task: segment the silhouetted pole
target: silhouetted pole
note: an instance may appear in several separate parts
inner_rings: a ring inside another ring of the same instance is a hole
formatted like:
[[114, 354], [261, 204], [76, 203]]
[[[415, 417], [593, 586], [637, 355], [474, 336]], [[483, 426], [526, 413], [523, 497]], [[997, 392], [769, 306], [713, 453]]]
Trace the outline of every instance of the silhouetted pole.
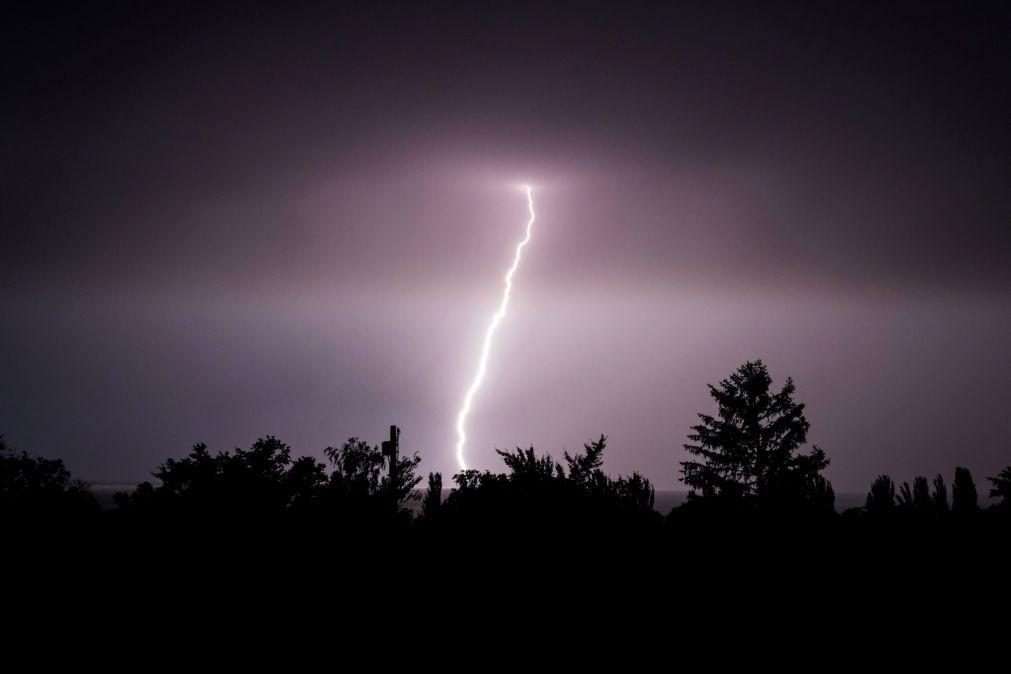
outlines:
[[396, 479], [396, 474], [398, 461], [399, 445], [399, 438], [400, 430], [396, 425], [390, 425], [390, 439], [381, 443], [382, 454], [388, 458], [389, 474], [389, 481], [392, 489], [397, 484]]

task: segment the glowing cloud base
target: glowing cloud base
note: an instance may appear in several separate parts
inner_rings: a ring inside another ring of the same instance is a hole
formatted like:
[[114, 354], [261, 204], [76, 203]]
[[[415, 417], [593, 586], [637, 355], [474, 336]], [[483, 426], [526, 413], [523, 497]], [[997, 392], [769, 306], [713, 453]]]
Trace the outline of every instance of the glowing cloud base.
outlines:
[[526, 227], [525, 237], [517, 246], [513, 262], [504, 279], [504, 290], [501, 302], [486, 331], [476, 374], [466, 393], [457, 417], [456, 426], [457, 435], [456, 458], [461, 470], [467, 470], [464, 455], [464, 449], [467, 438], [465, 429], [466, 421], [471, 409], [474, 396], [480, 388], [484, 379], [494, 335], [506, 314], [512, 290], [512, 280], [520, 262], [523, 250], [531, 239], [532, 229], [536, 218], [535, 214], [531, 186], [525, 186], [529, 212], [529, 220]]

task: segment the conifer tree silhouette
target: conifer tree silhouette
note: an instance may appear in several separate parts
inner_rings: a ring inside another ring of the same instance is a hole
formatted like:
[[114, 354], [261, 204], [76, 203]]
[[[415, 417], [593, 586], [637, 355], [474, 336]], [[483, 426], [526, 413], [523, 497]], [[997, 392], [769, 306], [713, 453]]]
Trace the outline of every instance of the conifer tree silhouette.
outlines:
[[789, 377], [778, 394], [770, 392], [771, 378], [761, 359], [745, 363], [717, 386], [708, 386], [718, 407], [717, 416], [699, 413], [700, 424], [693, 426], [684, 449], [696, 459], [681, 462], [681, 478], [695, 496], [720, 497], [757, 503], [789, 501], [795, 504], [827, 497], [830, 487], [819, 474], [829, 463], [823, 450], [815, 446], [809, 454], [798, 453], [798, 448], [806, 443], [809, 424], [804, 415], [804, 405], [793, 401], [795, 385]]

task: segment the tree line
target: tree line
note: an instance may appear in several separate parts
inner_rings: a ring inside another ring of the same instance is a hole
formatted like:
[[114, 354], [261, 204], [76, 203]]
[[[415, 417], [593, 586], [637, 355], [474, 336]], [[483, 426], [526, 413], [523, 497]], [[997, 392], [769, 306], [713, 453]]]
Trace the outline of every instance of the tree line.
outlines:
[[[694, 519], [837, 520], [833, 487], [822, 473], [830, 461], [820, 446], [803, 451], [810, 425], [790, 379], [776, 392], [766, 366], [760, 360], [746, 363], [709, 390], [716, 404], [716, 414], [701, 413], [684, 446], [690, 458], [680, 464], [680, 479], [690, 489], [686, 502], [667, 515], [654, 511], [654, 486], [640, 474], [612, 477], [603, 471], [606, 435], [585, 443], [581, 452], [564, 452], [560, 461], [533, 449], [496, 450], [506, 469], [501, 472], [466, 470], [452, 476], [452, 488], [445, 499], [442, 474], [429, 472], [424, 490], [418, 454], [389, 458], [376, 446], [356, 437], [323, 451], [324, 461], [308, 456], [293, 458], [291, 448], [273, 435], [258, 439], [250, 448], [212, 453], [205, 444], [195, 444], [186, 457], [168, 459], [152, 473], [157, 482], [145, 481], [132, 491], [116, 494], [112, 510], [102, 513], [87, 484], [73, 478], [61, 460], [40, 458], [9, 448], [0, 437], [0, 512], [5, 522], [42, 518], [123, 522], [137, 525], [178, 524], [197, 526], [255, 524], [271, 521], [319, 523], [359, 530], [399, 528], [431, 532], [445, 531], [586, 529], [601, 528], [640, 530]], [[917, 477], [898, 486], [888, 475], [881, 475], [871, 484], [864, 506], [841, 513], [843, 519], [862, 521], [920, 521], [965, 518], [983, 513], [970, 470], [959, 466], [954, 473], [950, 499], [944, 477]], [[986, 510], [995, 517], [1011, 513], [1011, 469], [1010, 465], [988, 479], [994, 504]]]

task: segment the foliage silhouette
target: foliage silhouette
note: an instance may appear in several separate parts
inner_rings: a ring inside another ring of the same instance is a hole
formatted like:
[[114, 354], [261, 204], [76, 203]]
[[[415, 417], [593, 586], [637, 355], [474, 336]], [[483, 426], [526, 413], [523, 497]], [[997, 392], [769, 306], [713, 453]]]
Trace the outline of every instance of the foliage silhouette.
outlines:
[[998, 476], [987, 478], [993, 485], [988, 494], [993, 498], [1000, 499], [993, 507], [998, 510], [1007, 511], [1011, 511], [1011, 465], [1001, 470]]
[[627, 477], [610, 478], [601, 469], [607, 438], [602, 435], [598, 440], [585, 443], [582, 454], [563, 453], [565, 465], [558, 463], [548, 454], [539, 455], [533, 447], [511, 451], [495, 450], [507, 467], [508, 473], [470, 470], [453, 475], [456, 488], [447, 498], [441, 513], [447, 526], [471, 527], [479, 524], [497, 531], [512, 530], [534, 533], [550, 533], [581, 532], [594, 525], [603, 529], [617, 526], [650, 526], [659, 520], [654, 508], [655, 491], [649, 481], [637, 473]]
[[606, 437], [602, 434], [597, 441], [590, 443], [584, 443], [584, 449], [582, 454], [570, 455], [567, 451], [563, 452], [563, 457], [568, 467], [568, 478], [577, 484], [585, 485], [604, 477], [601, 469], [603, 461], [603, 454], [606, 444]]
[[437, 472], [433, 473], [430, 472], [428, 476], [428, 486], [422, 504], [422, 513], [425, 518], [431, 520], [437, 517], [442, 504], [442, 474]]
[[913, 499], [909, 483], [907, 482], [903, 482], [899, 489], [896, 499], [896, 504], [899, 509], [908, 511], [913, 509]]
[[[895, 484], [884, 474], [873, 483], [864, 509], [851, 509], [836, 518], [832, 485], [819, 474], [828, 462], [821, 450], [798, 453], [808, 431], [801, 405], [792, 403], [792, 382], [771, 396], [764, 366], [744, 365], [718, 393], [722, 416], [703, 419], [693, 435], [714, 460], [700, 453], [696, 475], [709, 480], [695, 483], [696, 496], [663, 517], [656, 512], [654, 487], [640, 474], [612, 477], [603, 472], [607, 441], [604, 434], [557, 460], [532, 448], [497, 451], [503, 472], [465, 470], [452, 477], [455, 487], [444, 500], [442, 475], [432, 471], [421, 499], [418, 455], [399, 457], [399, 443], [384, 451], [357, 437], [323, 451], [325, 462], [312, 457], [294, 458], [288, 445], [269, 435], [247, 448], [215, 453], [198, 443], [184, 457], [168, 459], [132, 493], [117, 494], [115, 510], [97, 513], [95, 501], [60, 463], [9, 453], [0, 441], [0, 540], [5, 541], [5, 561], [27, 552], [29, 569], [36, 559], [69, 560], [65, 568], [32, 587], [65, 587], [68, 568], [104, 588], [101, 572], [117, 581], [135, 572], [131, 588], [152, 587], [177, 604], [176, 587], [220, 603], [222, 585], [232, 583], [244, 599], [259, 603], [286, 585], [318, 607], [361, 591], [382, 617], [404, 602], [415, 580], [451, 573], [444, 587], [482, 587], [490, 571], [555, 603], [560, 590], [597, 603], [603, 593], [597, 583], [607, 575], [622, 582], [614, 596], [637, 597], [628, 583], [639, 583], [646, 593], [666, 584], [684, 591], [684, 578], [698, 575], [699, 603], [725, 608], [754, 586], [770, 588], [768, 598], [781, 599], [782, 587], [816, 588], [828, 577], [847, 579], [863, 567], [874, 577], [930, 572], [930, 581], [951, 573], [956, 564], [972, 565], [972, 579], [988, 564], [1005, 574], [999, 545], [1006, 539], [1011, 466], [991, 480], [1003, 506], [978, 513], [972, 478], [964, 468], [955, 473], [955, 501], [961, 516], [944, 515], [948, 491], [938, 475], [931, 494], [923, 476], [903, 485], [897, 506]], [[23, 517], [26, 526], [9, 526], [12, 503], [24, 512], [57, 513], [62, 526]], [[288, 569], [318, 569], [323, 574], [312, 587], [301, 575], [289, 583]], [[548, 575], [544, 561], [563, 556], [558, 577]], [[726, 586], [727, 602], [713, 592]], [[400, 435], [392, 426], [391, 443]], [[839, 573], [825, 573], [835, 563]]]
[[718, 499], [773, 510], [800, 510], [833, 511], [834, 493], [830, 485], [819, 473], [830, 463], [822, 450], [816, 446], [807, 455], [796, 451], [806, 442], [809, 424], [803, 413], [805, 405], [792, 401], [796, 386], [789, 377], [779, 393], [770, 393], [771, 377], [761, 359], [745, 363], [717, 386], [710, 385], [709, 389], [718, 406], [717, 416], [699, 413], [701, 423], [693, 426], [685, 450], [698, 459], [681, 462], [681, 479], [691, 489], [691, 498]]
[[[823, 517], [813, 529], [851, 534], [866, 519], [870, 530], [892, 531], [897, 524], [911, 531], [958, 522], [966, 531], [1006, 520], [1011, 508], [1011, 465], [992, 478], [990, 495], [999, 501], [989, 512], [981, 514], [973, 478], [964, 466], [955, 469], [950, 518], [947, 486], [941, 475], [934, 477], [932, 492], [927, 477], [918, 476], [898, 488], [888, 475], [880, 475], [872, 484], [863, 509], [854, 509], [835, 519], [833, 486], [820, 474], [829, 462], [820, 448], [801, 454], [809, 427], [802, 404], [793, 402], [794, 384], [789, 378], [778, 393], [770, 393], [771, 378], [761, 361], [747, 362], [710, 391], [719, 406], [717, 416], [702, 414], [685, 447], [696, 459], [681, 463], [682, 480], [692, 489], [692, 496], [664, 520], [655, 510], [654, 486], [640, 474], [612, 477], [603, 472], [607, 436], [585, 442], [581, 452], [563, 451], [561, 462], [532, 448], [495, 451], [504, 463], [504, 472], [468, 470], [452, 476], [455, 487], [444, 500], [442, 474], [430, 471], [426, 493], [419, 492], [419, 454], [387, 453], [356, 436], [323, 451], [326, 463], [309, 456], [294, 458], [290, 447], [271, 434], [259, 439], [246, 449], [212, 453], [200, 442], [184, 458], [169, 458], [152, 473], [157, 484], [143, 482], [131, 493], [116, 494], [116, 510], [102, 515], [86, 484], [73, 479], [61, 461], [36, 458], [9, 449], [0, 436], [0, 512], [8, 521], [11, 515], [82, 516], [113, 526], [136, 524], [154, 531], [162, 524], [182, 524], [185, 530], [262, 532], [264, 523], [281, 522], [319, 532], [334, 528], [342, 532], [423, 532], [437, 541], [455, 540], [483, 532], [494, 538], [503, 533], [568, 540], [574, 535], [605, 542], [647, 531], [694, 531], [726, 531], [712, 526], [714, 516], [732, 515], [743, 527], [777, 525], [784, 513]], [[347, 539], [339, 535], [322, 539], [338, 543]], [[744, 528], [733, 529], [746, 538]]]
[[356, 437], [351, 437], [340, 448], [328, 447], [323, 451], [334, 469], [330, 479], [329, 488], [351, 497], [370, 497], [379, 493], [382, 469], [386, 461], [379, 449]]
[[973, 513], [979, 511], [977, 490], [970, 472], [967, 468], [961, 467], [956, 467], [952, 490], [952, 512], [963, 515]]
[[908, 482], [904, 482], [900, 489], [897, 504], [900, 510], [921, 515], [929, 514], [935, 511], [934, 502], [931, 496], [927, 478], [922, 476], [916, 476], [911, 489]]
[[0, 515], [3, 519], [77, 516], [95, 514], [98, 510], [98, 505], [85, 482], [73, 479], [61, 460], [34, 457], [23, 451], [18, 452], [7, 446], [4, 438], [0, 435]]
[[890, 477], [886, 475], [879, 475], [872, 484], [865, 503], [865, 510], [869, 513], [875, 515], [887, 515], [893, 513], [896, 507], [895, 494], [895, 487], [894, 483]]
[[931, 498], [928, 481], [926, 477], [922, 476], [918, 476], [914, 478], [913, 489], [913, 509], [920, 512], [931, 512], [933, 509], [933, 502]]
[[393, 473], [378, 447], [353, 437], [337, 448], [329, 447], [323, 450], [333, 469], [328, 473], [326, 465], [311, 457], [292, 458], [289, 446], [270, 435], [259, 439], [247, 450], [239, 449], [211, 454], [203, 443], [194, 445], [189, 455], [181, 459], [169, 459], [152, 474], [161, 482], [157, 487], [148, 482], [141, 483], [131, 494], [117, 494], [117, 508], [121, 513], [138, 517], [168, 517], [199, 521], [255, 522], [297, 514], [309, 518], [325, 516], [338, 523], [368, 526], [386, 521], [405, 520], [408, 516], [404, 506], [414, 495], [413, 490], [420, 480], [414, 473], [420, 460], [417, 456], [400, 457]]
[[947, 489], [941, 474], [937, 474], [933, 482], [934, 488], [931, 496], [933, 503], [934, 510], [939, 513], [947, 513], [949, 509], [948, 494]]
[[372, 446], [356, 437], [352, 437], [339, 448], [328, 447], [323, 451], [334, 467], [328, 489], [350, 499], [376, 499], [386, 502], [393, 511], [400, 511], [407, 502], [415, 498], [414, 489], [422, 478], [415, 473], [421, 460], [416, 453], [411, 456], [398, 456], [394, 466], [386, 466], [387, 460], [378, 446]]
[[270, 435], [259, 439], [247, 450], [235, 449], [234, 453], [222, 452], [211, 454], [204, 443], [195, 444], [187, 457], [180, 459], [169, 458], [152, 474], [162, 483], [156, 487], [149, 482], [141, 483], [133, 493], [117, 495], [117, 505], [121, 511], [135, 514], [170, 515], [193, 518], [228, 518], [254, 520], [261, 517], [278, 515], [291, 507], [305, 507], [313, 498], [314, 491], [324, 484], [325, 475], [320, 463], [307, 457], [292, 462], [290, 447]]

